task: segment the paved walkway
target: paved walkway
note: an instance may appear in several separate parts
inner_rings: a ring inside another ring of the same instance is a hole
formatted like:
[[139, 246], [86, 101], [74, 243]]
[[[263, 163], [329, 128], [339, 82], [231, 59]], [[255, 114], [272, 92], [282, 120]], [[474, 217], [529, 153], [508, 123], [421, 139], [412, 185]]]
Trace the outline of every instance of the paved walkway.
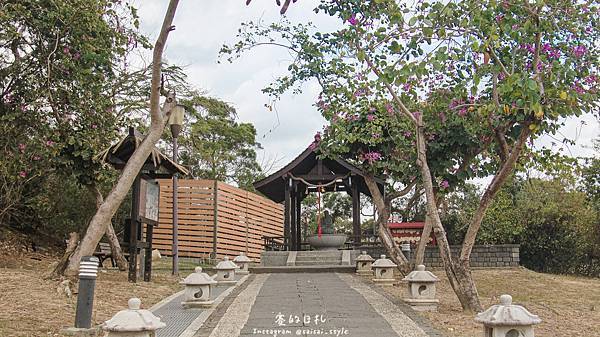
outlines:
[[375, 290], [358, 278], [350, 274], [321, 273], [317, 274], [300, 274], [261, 274], [251, 276], [245, 284], [232, 292], [198, 330], [193, 337], [203, 337], [270, 336], [274, 337], [297, 336], [346, 336], [363, 337], [367, 336], [388, 337], [429, 337], [441, 335], [432, 329], [407, 307], [400, 304], [380, 290]]

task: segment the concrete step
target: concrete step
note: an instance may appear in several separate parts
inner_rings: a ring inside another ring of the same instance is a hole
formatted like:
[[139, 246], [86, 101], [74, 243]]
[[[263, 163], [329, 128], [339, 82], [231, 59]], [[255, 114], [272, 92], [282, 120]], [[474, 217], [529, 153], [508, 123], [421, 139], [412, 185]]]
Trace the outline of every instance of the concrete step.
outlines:
[[341, 265], [341, 260], [337, 261], [296, 261], [296, 266], [302, 266], [321, 265]]
[[339, 256], [296, 256], [296, 260], [341, 260], [341, 255]]
[[355, 266], [326, 265], [318, 266], [275, 266], [269, 267], [265, 266], [255, 267], [251, 267], [250, 270], [251, 273], [259, 274], [264, 273], [328, 273], [332, 272], [347, 273], [355, 273]]

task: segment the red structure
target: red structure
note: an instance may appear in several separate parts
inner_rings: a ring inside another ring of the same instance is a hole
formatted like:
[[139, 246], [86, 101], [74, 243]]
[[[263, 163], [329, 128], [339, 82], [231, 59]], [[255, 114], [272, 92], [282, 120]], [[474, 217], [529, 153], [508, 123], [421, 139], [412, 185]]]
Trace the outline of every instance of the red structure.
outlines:
[[[425, 222], [389, 222], [388, 225], [394, 239], [397, 243], [408, 243], [415, 244], [419, 242], [423, 231], [424, 226]], [[436, 245], [435, 237], [432, 232], [430, 235], [429, 241], [432, 245]]]

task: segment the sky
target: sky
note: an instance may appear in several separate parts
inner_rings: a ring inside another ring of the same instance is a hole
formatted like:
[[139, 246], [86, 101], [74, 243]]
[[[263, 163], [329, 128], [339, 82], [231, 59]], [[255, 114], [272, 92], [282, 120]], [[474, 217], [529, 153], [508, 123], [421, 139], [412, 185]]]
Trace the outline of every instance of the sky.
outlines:
[[[171, 63], [183, 66], [191, 84], [211, 96], [224, 100], [236, 108], [240, 121], [253, 123], [257, 130], [257, 140], [264, 148], [258, 152], [259, 160], [270, 173], [292, 160], [311, 143], [316, 132], [321, 130], [326, 122], [314, 106], [320, 88], [314, 83], [304, 84], [302, 94], [285, 94], [275, 105], [274, 111], [269, 111], [264, 105], [270, 103], [269, 98], [260, 91], [279, 76], [285, 73], [291, 57], [280, 47], [260, 47], [244, 54], [242, 58], [230, 63], [224, 59], [218, 64], [218, 51], [224, 43], [231, 44], [236, 42], [235, 35], [242, 22], [263, 20], [266, 24], [280, 20], [279, 8], [273, 0], [255, 0], [247, 7], [244, 0], [181, 0], [174, 21], [176, 28], [169, 36], [164, 56]], [[555, 149], [562, 147], [566, 154], [578, 156], [593, 156], [592, 141], [600, 135], [600, 125], [593, 116], [588, 115], [578, 120], [569, 120], [555, 137], [546, 136], [536, 142], [536, 147], [556, 145]], [[158, 34], [168, 0], [138, 0], [133, 2], [139, 10], [141, 29], [153, 42]], [[322, 15], [316, 15], [312, 10], [319, 1], [313, 0], [303, 0], [290, 6], [286, 15], [291, 22], [303, 22], [312, 21], [320, 30], [330, 31], [342, 23]], [[564, 136], [576, 140], [576, 146], [559, 146]]]

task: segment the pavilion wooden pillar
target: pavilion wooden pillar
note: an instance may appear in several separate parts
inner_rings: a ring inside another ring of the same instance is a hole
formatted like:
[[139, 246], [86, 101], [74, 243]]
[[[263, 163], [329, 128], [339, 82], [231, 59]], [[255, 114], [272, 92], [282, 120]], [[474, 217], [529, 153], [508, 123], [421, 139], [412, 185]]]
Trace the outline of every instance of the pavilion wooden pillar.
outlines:
[[296, 203], [295, 211], [296, 210], [295, 222], [296, 226], [296, 251], [300, 251], [302, 247], [301, 245], [302, 241], [301, 220], [301, 192], [298, 188], [295, 195]]
[[361, 238], [360, 215], [360, 193], [358, 189], [357, 179], [353, 176], [351, 176], [351, 184], [352, 208], [352, 214], [353, 232], [354, 242], [355, 246], [359, 246], [361, 242]]
[[297, 183], [290, 180], [291, 184], [290, 197], [290, 226], [289, 224], [290, 230], [290, 244], [291, 250], [297, 250], [297, 238], [296, 215], [296, 202], [297, 194], [296, 196]]
[[291, 233], [290, 229], [291, 221], [291, 180], [289, 177], [285, 177], [285, 184], [284, 197], [285, 195], [284, 204], [284, 243], [287, 247], [287, 250], [292, 250], [291, 242], [290, 237]]

